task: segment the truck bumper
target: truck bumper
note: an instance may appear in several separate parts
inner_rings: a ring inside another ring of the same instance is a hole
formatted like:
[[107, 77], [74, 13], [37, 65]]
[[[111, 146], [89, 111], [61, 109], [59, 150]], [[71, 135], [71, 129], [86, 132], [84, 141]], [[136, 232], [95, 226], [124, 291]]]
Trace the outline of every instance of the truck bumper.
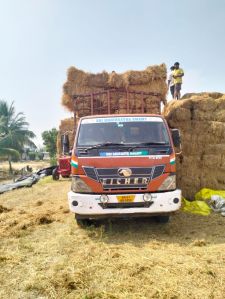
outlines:
[[[177, 189], [178, 190], [159, 193], [151, 193], [151, 201], [145, 202], [143, 198], [144, 193], [134, 194], [112, 194], [108, 195], [108, 202], [104, 204], [100, 201], [101, 194], [85, 194], [75, 193], [71, 191], [68, 193], [68, 197], [69, 205], [71, 212], [75, 213], [77, 217], [82, 218], [97, 218], [118, 217], [122, 217], [129, 216], [127, 217], [138, 216], [147, 216], [173, 213], [179, 209], [181, 205], [181, 190]], [[125, 196], [128, 195], [135, 195], [134, 201], [124, 203], [118, 202], [117, 196]]]

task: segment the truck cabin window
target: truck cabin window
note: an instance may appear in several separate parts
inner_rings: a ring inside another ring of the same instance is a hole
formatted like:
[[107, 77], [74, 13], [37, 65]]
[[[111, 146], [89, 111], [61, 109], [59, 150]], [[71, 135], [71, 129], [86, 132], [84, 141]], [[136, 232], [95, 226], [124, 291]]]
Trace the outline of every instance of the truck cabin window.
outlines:
[[81, 124], [78, 137], [77, 145], [78, 147], [85, 146], [91, 146], [99, 144], [110, 143], [119, 143], [125, 145], [133, 145], [141, 143], [149, 143], [163, 145], [169, 145], [170, 143], [168, 134], [167, 129], [164, 122], [155, 121], [134, 122], [116, 122], [94, 123], [87, 123]]

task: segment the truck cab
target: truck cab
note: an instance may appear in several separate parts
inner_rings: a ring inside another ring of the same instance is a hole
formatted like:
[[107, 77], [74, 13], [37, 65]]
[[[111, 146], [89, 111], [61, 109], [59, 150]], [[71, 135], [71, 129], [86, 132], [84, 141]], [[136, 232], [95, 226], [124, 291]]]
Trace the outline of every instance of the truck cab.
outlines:
[[172, 138], [171, 131], [168, 126], [166, 121], [161, 115], [147, 114], [126, 114], [118, 115], [113, 114], [107, 115], [86, 116], [80, 119], [77, 129], [71, 162], [72, 179], [71, 190], [68, 194], [68, 198], [70, 210], [75, 214], [78, 224], [81, 224], [94, 219], [118, 217], [124, 217], [157, 216], [160, 222], [167, 222], [171, 213], [173, 213], [179, 209], [181, 205], [181, 190], [176, 188], [176, 162], [174, 145], [179, 145], [179, 133], [176, 140]]

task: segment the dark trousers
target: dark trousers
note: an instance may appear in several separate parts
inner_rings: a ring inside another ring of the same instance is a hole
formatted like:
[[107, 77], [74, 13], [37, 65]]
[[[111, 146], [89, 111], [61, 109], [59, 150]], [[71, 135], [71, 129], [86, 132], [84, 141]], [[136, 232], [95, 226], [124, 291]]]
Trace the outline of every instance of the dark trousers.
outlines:
[[175, 85], [171, 86], [170, 87], [170, 91], [173, 99], [174, 97], [174, 95]]

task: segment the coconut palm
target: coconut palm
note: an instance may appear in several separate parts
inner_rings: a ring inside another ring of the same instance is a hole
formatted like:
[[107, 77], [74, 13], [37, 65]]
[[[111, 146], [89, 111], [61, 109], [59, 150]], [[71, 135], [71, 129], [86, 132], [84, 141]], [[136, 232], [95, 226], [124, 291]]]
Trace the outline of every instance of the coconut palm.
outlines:
[[2, 157], [10, 155], [15, 157], [19, 157], [20, 155], [20, 154], [17, 150], [10, 148], [6, 147], [6, 145], [8, 142], [8, 136], [4, 136], [6, 137], [0, 137], [0, 157]]
[[12, 170], [11, 163], [11, 157], [17, 155], [23, 151], [24, 145], [28, 145], [34, 147], [36, 147], [31, 139], [35, 137], [35, 135], [32, 131], [28, 130], [29, 123], [27, 122], [23, 113], [21, 112], [16, 114], [14, 105], [13, 101], [9, 106], [6, 101], [0, 100], [0, 137], [1, 139], [0, 143], [1, 153], [8, 156], [10, 171]]

